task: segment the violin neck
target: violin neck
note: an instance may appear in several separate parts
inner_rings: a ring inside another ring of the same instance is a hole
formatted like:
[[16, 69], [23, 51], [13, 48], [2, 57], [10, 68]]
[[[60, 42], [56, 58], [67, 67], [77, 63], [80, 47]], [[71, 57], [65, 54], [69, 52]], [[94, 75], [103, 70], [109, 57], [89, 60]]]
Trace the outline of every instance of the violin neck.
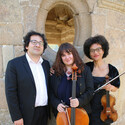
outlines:
[[110, 100], [109, 91], [106, 91], [106, 100], [107, 104], [106, 102], [108, 108], [109, 106], [110, 108]]

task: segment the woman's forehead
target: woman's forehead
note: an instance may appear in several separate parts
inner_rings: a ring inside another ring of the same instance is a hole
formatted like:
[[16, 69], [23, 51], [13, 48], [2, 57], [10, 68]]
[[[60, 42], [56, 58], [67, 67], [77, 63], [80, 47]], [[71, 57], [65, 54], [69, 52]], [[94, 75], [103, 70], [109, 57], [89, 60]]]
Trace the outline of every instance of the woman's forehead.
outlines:
[[101, 45], [97, 43], [95, 43], [91, 45], [90, 48], [92, 48], [95, 47], [93, 48], [97, 47], [101, 47]]
[[65, 54], [69, 53], [67, 54], [72, 53], [71, 50], [67, 49], [68, 50], [63, 50], [61, 53], [61, 55]]

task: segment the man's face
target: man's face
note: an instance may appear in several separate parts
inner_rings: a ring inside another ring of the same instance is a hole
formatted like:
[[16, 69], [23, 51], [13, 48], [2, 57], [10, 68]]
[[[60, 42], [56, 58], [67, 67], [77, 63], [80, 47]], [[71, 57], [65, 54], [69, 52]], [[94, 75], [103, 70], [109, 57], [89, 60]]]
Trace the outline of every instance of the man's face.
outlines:
[[34, 35], [30, 37], [30, 41], [28, 47], [26, 47], [27, 51], [27, 53], [31, 56], [41, 56], [43, 52], [44, 48], [44, 43], [42, 38], [38, 35]]

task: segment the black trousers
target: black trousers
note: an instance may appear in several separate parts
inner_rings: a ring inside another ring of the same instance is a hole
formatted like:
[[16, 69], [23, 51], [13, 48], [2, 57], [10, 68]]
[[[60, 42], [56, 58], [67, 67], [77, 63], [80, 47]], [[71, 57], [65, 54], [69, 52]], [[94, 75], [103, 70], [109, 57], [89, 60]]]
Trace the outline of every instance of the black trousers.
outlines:
[[48, 106], [38, 106], [40, 107], [35, 107], [34, 116], [33, 117], [32, 124], [30, 125], [47, 125], [48, 116], [47, 107]]

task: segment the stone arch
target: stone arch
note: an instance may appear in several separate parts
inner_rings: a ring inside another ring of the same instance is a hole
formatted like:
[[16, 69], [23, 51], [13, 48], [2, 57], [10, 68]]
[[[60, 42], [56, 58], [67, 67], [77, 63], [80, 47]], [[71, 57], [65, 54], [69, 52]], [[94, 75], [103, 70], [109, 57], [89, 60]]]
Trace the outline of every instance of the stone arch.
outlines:
[[[36, 30], [40, 32], [45, 33], [45, 25], [47, 16], [49, 11], [57, 5], [60, 4], [64, 5], [71, 9], [72, 13], [73, 12], [75, 28], [75, 32], [74, 45], [78, 51], [81, 57], [83, 57], [83, 53], [82, 46], [86, 38], [90, 37], [91, 35], [91, 31], [92, 27], [91, 18], [89, 11], [89, 8], [87, 3], [86, 0], [76, 0], [78, 1], [66, 0], [61, 1], [55, 0], [50, 0], [52, 1], [47, 0], [43, 0], [41, 3], [40, 7], [38, 11], [37, 17]], [[54, 60], [54, 58], [53, 58], [56, 54], [49, 46], [45, 52], [44, 56], [51, 62], [55, 61]], [[53, 56], [48, 56], [51, 55], [52, 55], [53, 53]]]
[[49, 11], [47, 17], [45, 27], [45, 33], [47, 38], [48, 44], [54, 51], [57, 51], [59, 46], [63, 43], [68, 42], [72, 44], [73, 44], [75, 34], [74, 21], [74, 14], [70, 8], [66, 5], [62, 4], [58, 4], [55, 6]]

